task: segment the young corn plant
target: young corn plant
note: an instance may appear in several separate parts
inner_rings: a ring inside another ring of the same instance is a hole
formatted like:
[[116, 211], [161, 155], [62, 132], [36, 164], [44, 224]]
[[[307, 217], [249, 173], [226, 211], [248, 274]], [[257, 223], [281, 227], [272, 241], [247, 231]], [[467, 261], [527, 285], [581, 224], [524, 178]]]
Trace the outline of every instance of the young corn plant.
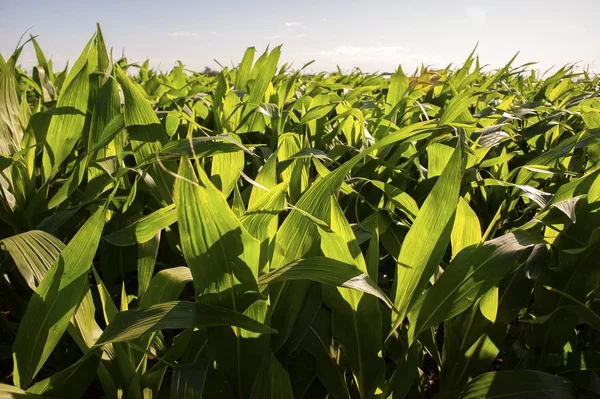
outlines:
[[[389, 76], [358, 71], [312, 74], [280, 64], [280, 47], [257, 56], [254, 47], [247, 50], [238, 66], [212, 76], [187, 70], [181, 62], [168, 72], [111, 58], [99, 27], [73, 65], [57, 73], [33, 36], [6, 59], [0, 58], [0, 240], [3, 252], [0, 267], [0, 396], [10, 398], [365, 398], [597, 397], [600, 360], [598, 289], [600, 285], [600, 79], [592, 73], [564, 66], [549, 77], [510, 62], [499, 71], [484, 71], [473, 52], [460, 68], [420, 69], [408, 75], [400, 67]], [[34, 46], [38, 65], [26, 72], [17, 63], [24, 46]]]

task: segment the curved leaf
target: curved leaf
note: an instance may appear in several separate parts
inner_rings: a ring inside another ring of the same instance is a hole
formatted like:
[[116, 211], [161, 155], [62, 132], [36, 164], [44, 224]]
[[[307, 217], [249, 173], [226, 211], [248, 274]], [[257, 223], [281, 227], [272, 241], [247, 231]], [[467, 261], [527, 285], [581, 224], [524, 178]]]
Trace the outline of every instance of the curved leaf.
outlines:
[[171, 225], [177, 221], [177, 212], [174, 203], [158, 210], [148, 215], [143, 217], [126, 227], [122, 229], [104, 236], [103, 239], [115, 246], [128, 246], [145, 243], [155, 237], [158, 232]]
[[518, 232], [505, 235], [478, 245], [473, 245], [462, 250], [452, 261], [436, 282], [415, 304], [408, 315], [411, 325], [409, 336], [411, 340], [424, 330], [456, 315], [473, 305], [478, 298], [494, 286], [507, 274], [514, 268], [515, 264], [523, 252], [542, 240]]
[[46, 141], [42, 161], [43, 180], [47, 180], [50, 176], [70, 154], [77, 141], [81, 136], [85, 123], [88, 103], [89, 91], [88, 56], [94, 37], [88, 43], [70, 71], [62, 87], [46, 136]]
[[191, 302], [179, 301], [172, 301], [143, 308], [139, 308], [117, 313], [98, 340], [94, 346], [100, 346], [112, 343], [133, 340], [145, 334], [164, 329], [176, 329], [201, 328], [219, 326], [235, 326], [259, 333], [267, 334], [277, 332], [271, 328], [237, 312], [221, 307]]
[[43, 278], [29, 302], [24, 316], [21, 321], [13, 347], [14, 371], [14, 377], [15, 385], [22, 387], [28, 385], [47, 359], [65, 331], [71, 318], [82, 298], [84, 290], [87, 286], [87, 276], [98, 246], [104, 223], [104, 208], [101, 208], [85, 223], [65, 248], [57, 260]]
[[297, 260], [270, 272], [259, 277], [258, 283], [262, 285], [267, 285], [283, 281], [302, 280], [311, 280], [328, 285], [353, 289], [372, 295], [382, 300], [388, 307], [393, 308], [392, 302], [370, 277], [353, 265], [325, 257], [317, 256]]
[[223, 193], [216, 188], [202, 169], [198, 167], [199, 181], [193, 171], [190, 161], [185, 157], [181, 161], [179, 172], [180, 177], [176, 183], [176, 194], [177, 212], [182, 251], [192, 274], [197, 297], [204, 301], [235, 306], [239, 294], [257, 291], [256, 278], [258, 271], [258, 241], [247, 233], [224, 198]]
[[459, 198], [460, 185], [464, 169], [464, 159], [460, 141], [450, 160], [430, 193], [423, 204], [401, 247], [396, 269], [395, 294], [394, 303], [399, 312], [393, 330], [401, 323], [409, 307], [420, 295], [430, 277], [440, 262], [443, 256], [450, 238], [451, 223]]
[[467, 383], [465, 387], [457, 394], [437, 396], [441, 398], [478, 399], [482, 398], [493, 399], [505, 398], [524, 399], [530, 398], [543, 399], [562, 399], [574, 397], [574, 391], [570, 382], [564, 378], [538, 371], [528, 370], [517, 370], [511, 371], [490, 372], [483, 374]]
[[174, 300], [178, 298], [186, 284], [192, 281], [192, 276], [188, 267], [176, 267], [159, 271], [151, 280], [149, 286], [140, 302], [140, 307], [147, 307], [152, 305]]
[[21, 274], [29, 286], [34, 290], [41, 281], [46, 273], [54, 263], [62, 251], [66, 247], [64, 243], [52, 235], [44, 231], [38, 230], [33, 230], [6, 238], [1, 241], [5, 249], [9, 252]]

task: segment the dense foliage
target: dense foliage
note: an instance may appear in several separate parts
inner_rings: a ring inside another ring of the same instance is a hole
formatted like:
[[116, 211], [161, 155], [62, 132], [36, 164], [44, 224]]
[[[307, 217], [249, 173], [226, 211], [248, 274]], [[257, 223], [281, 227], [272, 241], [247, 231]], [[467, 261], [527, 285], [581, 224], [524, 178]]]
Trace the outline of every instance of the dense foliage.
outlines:
[[39, 62], [30, 74], [17, 67], [21, 46], [6, 60], [0, 58], [1, 243], [0, 290], [0, 397], [253, 398], [378, 398], [585, 397], [600, 395], [600, 308], [597, 300], [600, 283], [600, 78], [567, 66], [542, 79], [527, 66], [484, 72], [473, 53], [461, 66], [437, 70], [422, 68], [409, 77], [400, 68], [390, 76], [356, 72], [308, 74], [279, 64], [280, 48], [268, 50], [255, 60], [255, 49], [247, 49], [239, 65], [213, 76], [187, 71], [182, 64], [165, 73], [109, 56], [99, 28], [74, 65], [61, 72], [54, 71], [33, 37], [25, 44], [34, 48]]

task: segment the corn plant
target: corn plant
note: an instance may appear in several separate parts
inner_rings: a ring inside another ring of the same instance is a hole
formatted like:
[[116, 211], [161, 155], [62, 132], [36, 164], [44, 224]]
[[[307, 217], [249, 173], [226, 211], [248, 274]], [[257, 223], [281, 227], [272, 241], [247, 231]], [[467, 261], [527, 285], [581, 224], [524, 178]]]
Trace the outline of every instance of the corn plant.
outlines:
[[[258, 54], [249, 47], [237, 67], [225, 68], [215, 76], [190, 71], [180, 62], [168, 73], [110, 55], [99, 27], [74, 64], [57, 73], [34, 37], [19, 45], [9, 59], [0, 58], [0, 240], [3, 252], [0, 267], [0, 397], [215, 398], [526, 398], [597, 397], [600, 359], [598, 288], [600, 284], [600, 78], [569, 65], [546, 77], [511, 60], [500, 70], [486, 72], [473, 52], [459, 68], [418, 68], [414, 73], [370, 74], [359, 71], [311, 74], [280, 62], [280, 47]], [[34, 47], [38, 65], [26, 72], [17, 63], [24, 45]]]

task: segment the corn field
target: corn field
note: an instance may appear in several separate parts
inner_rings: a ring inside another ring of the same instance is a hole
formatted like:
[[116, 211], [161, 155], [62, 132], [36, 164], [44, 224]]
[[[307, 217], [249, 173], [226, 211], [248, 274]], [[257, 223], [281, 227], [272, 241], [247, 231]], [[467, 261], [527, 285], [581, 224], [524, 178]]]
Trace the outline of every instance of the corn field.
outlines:
[[[99, 26], [76, 62], [56, 72], [33, 36], [0, 63], [0, 382], [0, 398], [367, 398], [600, 398], [600, 77], [570, 65], [544, 75], [510, 60], [503, 69], [487, 71], [472, 53], [461, 66], [386, 74], [309, 72], [281, 63], [279, 46], [259, 54], [249, 47], [238, 64], [213, 76], [187, 70], [181, 62], [168, 72], [111, 58]], [[29, 72], [18, 66], [23, 46], [34, 49], [38, 64]]]

